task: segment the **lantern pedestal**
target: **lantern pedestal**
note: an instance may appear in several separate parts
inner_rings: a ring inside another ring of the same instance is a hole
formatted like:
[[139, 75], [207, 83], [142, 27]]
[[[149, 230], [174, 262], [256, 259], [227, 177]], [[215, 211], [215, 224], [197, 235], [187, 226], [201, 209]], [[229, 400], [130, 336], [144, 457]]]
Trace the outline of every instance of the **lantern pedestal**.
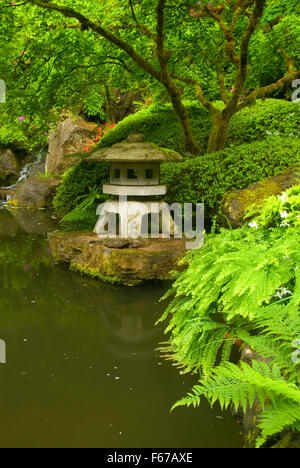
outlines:
[[[179, 233], [170, 213], [168, 205], [164, 202], [121, 201], [107, 201], [102, 207], [99, 218], [94, 230], [99, 238], [114, 238], [119, 237], [125, 239], [127, 238], [136, 239], [141, 237], [148, 238], [148, 225], [149, 215], [151, 215], [151, 220], [155, 218], [156, 223], [151, 224], [151, 238], [167, 238], [176, 236]], [[118, 214], [119, 216], [119, 231], [117, 235], [117, 224], [116, 219]]]

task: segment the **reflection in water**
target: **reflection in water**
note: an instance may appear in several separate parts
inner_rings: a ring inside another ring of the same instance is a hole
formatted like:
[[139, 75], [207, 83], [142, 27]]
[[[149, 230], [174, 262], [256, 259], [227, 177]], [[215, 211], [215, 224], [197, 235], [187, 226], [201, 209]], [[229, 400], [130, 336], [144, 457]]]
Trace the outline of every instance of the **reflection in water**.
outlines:
[[240, 445], [238, 427], [229, 413], [221, 413], [219, 409], [211, 410], [205, 401], [198, 410], [180, 408], [170, 415], [169, 410], [173, 403], [186, 392], [195, 381], [192, 377], [182, 375], [169, 363], [163, 361], [155, 350], [165, 338], [162, 328], [153, 326], [166, 305], [158, 302], [168, 285], [160, 284], [135, 288], [116, 287], [69, 272], [67, 268], [53, 265], [45, 232], [56, 227], [51, 217], [18, 212], [14, 214], [0, 209], [0, 339], [5, 340], [7, 347], [7, 365], [0, 365], [0, 447], [236, 447]]

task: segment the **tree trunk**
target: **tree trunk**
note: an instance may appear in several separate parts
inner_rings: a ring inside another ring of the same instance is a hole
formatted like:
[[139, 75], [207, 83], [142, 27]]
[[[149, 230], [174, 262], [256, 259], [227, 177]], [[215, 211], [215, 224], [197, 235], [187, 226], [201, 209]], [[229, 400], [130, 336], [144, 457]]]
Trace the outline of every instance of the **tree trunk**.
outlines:
[[207, 152], [210, 153], [223, 150], [225, 148], [228, 136], [230, 119], [231, 119], [232, 115], [225, 114], [224, 112], [216, 112], [212, 117], [212, 128], [210, 134], [208, 147]]
[[116, 116], [114, 110], [114, 103], [111, 94], [110, 89], [107, 83], [104, 83], [104, 87], [106, 92], [107, 104], [107, 112], [109, 116], [109, 119], [110, 123], [116, 123]]
[[195, 156], [199, 153], [199, 147], [195, 141], [193, 137], [190, 122], [187, 111], [184, 105], [183, 105], [179, 90], [178, 90], [170, 77], [168, 77], [167, 81], [163, 83], [171, 99], [173, 109], [175, 113], [179, 120], [181, 128], [184, 141], [184, 147], [186, 151]]

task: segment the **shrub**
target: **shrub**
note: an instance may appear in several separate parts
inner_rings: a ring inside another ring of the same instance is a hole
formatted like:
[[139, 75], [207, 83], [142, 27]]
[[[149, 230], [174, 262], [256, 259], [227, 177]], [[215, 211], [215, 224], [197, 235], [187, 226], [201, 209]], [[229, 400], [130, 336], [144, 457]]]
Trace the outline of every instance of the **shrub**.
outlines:
[[[81, 161], [78, 165], [68, 171], [64, 176], [62, 184], [58, 189], [54, 200], [53, 205], [57, 213], [61, 216], [65, 215], [76, 208], [79, 204], [81, 202], [80, 197], [89, 194], [92, 187], [99, 187], [100, 194], [101, 192], [103, 184], [109, 179], [109, 165], [105, 163], [98, 163]], [[103, 195], [101, 199], [99, 199], [99, 203], [107, 198]]]
[[[268, 99], [264, 101], [259, 101], [255, 104], [234, 115], [231, 121], [228, 141], [228, 145], [238, 145], [264, 139], [269, 135], [293, 137], [299, 136], [300, 116], [299, 106], [295, 103], [273, 99]], [[155, 105], [129, 116], [122, 121], [106, 135], [96, 149], [113, 145], [127, 138], [129, 134], [140, 133], [145, 134], [145, 139], [163, 147], [169, 148], [184, 154], [182, 137], [179, 123], [170, 105], [159, 108]], [[211, 115], [197, 102], [190, 102], [186, 105], [195, 139], [200, 145], [200, 154], [205, 154], [211, 127]], [[223, 107], [220, 102], [218, 107]]]
[[[128, 116], [110, 131], [109, 135], [105, 136], [101, 142], [96, 148], [106, 147], [122, 141], [127, 138], [130, 134], [141, 133], [145, 136], [145, 140], [151, 142], [160, 146], [175, 150], [182, 153], [184, 152], [181, 131], [179, 122], [174, 113], [170, 104], [160, 108], [154, 105], [147, 109], [139, 111], [135, 114]], [[200, 149], [201, 153], [205, 153], [211, 125], [211, 118], [209, 113], [198, 103], [188, 103], [187, 108], [196, 140], [200, 142]]]
[[191, 203], [204, 202], [207, 216], [212, 217], [218, 213], [220, 202], [226, 191], [245, 188], [255, 182], [278, 174], [291, 165], [300, 160], [300, 139], [270, 137], [263, 141], [227, 148], [221, 152], [199, 156], [193, 159], [189, 159], [182, 163], [173, 164], [169, 163], [162, 166], [162, 182], [168, 185], [167, 202]]

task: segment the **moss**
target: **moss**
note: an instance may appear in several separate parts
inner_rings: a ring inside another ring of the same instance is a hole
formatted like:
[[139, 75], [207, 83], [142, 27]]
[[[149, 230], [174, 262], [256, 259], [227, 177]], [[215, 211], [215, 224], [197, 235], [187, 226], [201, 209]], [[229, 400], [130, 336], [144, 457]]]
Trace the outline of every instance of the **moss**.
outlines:
[[277, 176], [271, 177], [258, 183], [253, 184], [246, 189], [235, 191], [235, 190], [227, 192], [224, 196], [221, 202], [221, 206], [225, 216], [229, 217], [235, 223], [242, 224], [243, 222], [246, 211], [250, 206], [254, 208], [259, 208], [267, 198], [280, 194], [280, 193], [297, 180], [296, 169], [300, 169], [300, 166], [296, 164], [292, 166], [287, 170]]
[[18, 207], [18, 200], [14, 199], [13, 200], [9, 200], [7, 203], [8, 206], [14, 207]]
[[96, 278], [108, 283], [113, 284], [122, 284], [121, 280], [115, 276], [108, 276], [104, 275], [97, 269], [88, 267], [84, 267], [83, 265], [76, 263], [71, 263], [69, 268], [73, 271], [89, 276], [93, 278]]

